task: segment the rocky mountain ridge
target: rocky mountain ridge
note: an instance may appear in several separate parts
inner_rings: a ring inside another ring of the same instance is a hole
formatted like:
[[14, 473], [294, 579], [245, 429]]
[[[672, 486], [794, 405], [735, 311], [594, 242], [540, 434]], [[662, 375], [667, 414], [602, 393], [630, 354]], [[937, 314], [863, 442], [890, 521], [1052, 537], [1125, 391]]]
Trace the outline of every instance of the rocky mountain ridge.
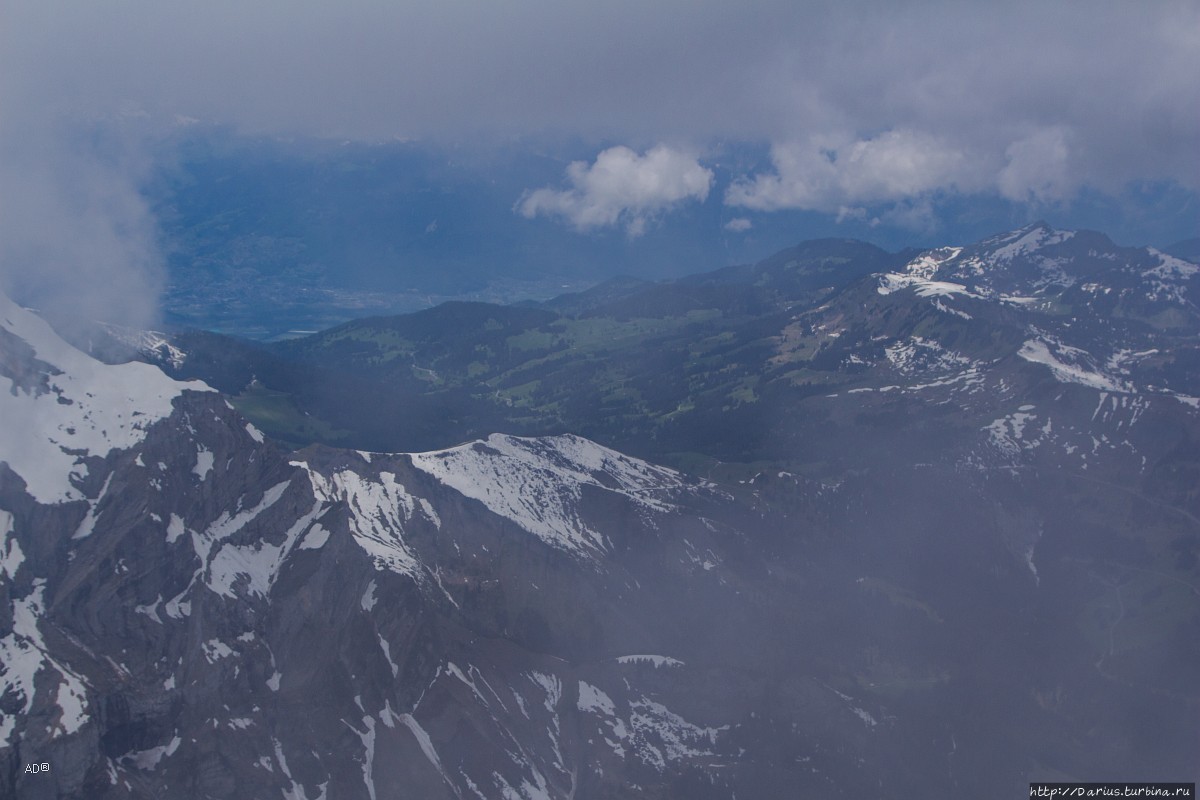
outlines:
[[[102, 442], [81, 448], [64, 421], [33, 429], [74, 437], [46, 444], [76, 462], [66, 490], [48, 493], [24, 478], [38, 453], [7, 449], [0, 490], [4, 539], [3, 733], [6, 786], [23, 797], [264, 796], [569, 796], [581, 785], [629, 791], [631, 773], [659, 783], [729, 749], [718, 742], [725, 728], [695, 724], [662, 702], [667, 692], [638, 678], [684, 667], [675, 657], [637, 654], [662, 624], [633, 615], [639, 579], [722, 584], [721, 555], [735, 531], [720, 520], [732, 500], [713, 487], [571, 436], [534, 440], [498, 436], [441, 452], [393, 455], [318, 450], [286, 457], [205, 386], [150, 378], [151, 392], [127, 379], [148, 366], [90, 364], [92, 382], [84, 382], [40, 357], [83, 363], [27, 312], [8, 303], [4, 309], [9, 374], [15, 360], [45, 378], [45, 387], [13, 387], [8, 397], [50, 408], [78, 405]], [[673, 568], [630, 571], [624, 562], [648, 549]], [[581, 726], [602, 742], [606, 756], [579, 741]], [[95, 390], [110, 384], [130, 389], [114, 401]], [[713, 517], [684, 518], [686, 508], [713, 507]], [[599, 663], [588, 669], [562, 661], [563, 654]], [[26, 765], [45, 762], [50, 773], [27, 774]], [[561, 605], [537, 600], [544, 596], [572, 598]], [[140, 420], [115, 431], [114, 420]]]

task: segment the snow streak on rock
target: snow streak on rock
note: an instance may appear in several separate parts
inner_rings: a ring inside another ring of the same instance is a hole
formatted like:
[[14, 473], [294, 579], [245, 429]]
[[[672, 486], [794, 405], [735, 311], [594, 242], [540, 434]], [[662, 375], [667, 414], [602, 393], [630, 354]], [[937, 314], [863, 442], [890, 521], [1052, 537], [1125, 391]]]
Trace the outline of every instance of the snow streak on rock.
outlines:
[[41, 692], [53, 691], [53, 705], [59, 709], [55, 719], [51, 720], [51, 735], [56, 737], [77, 733], [88, 720], [89, 705], [85, 686], [81, 678], [70, 669], [49, 655], [39, 624], [45, 608], [43, 597], [46, 582], [41, 578], [34, 580], [32, 592], [12, 602], [13, 618], [11, 633], [0, 639], [0, 666], [4, 667], [0, 680], [0, 697], [12, 698], [18, 705], [0, 715], [0, 743], [7, 743], [14, 732], [17, 720], [30, 712], [39, 686]]
[[1069, 346], [1051, 337], [1043, 336], [1025, 342], [1018, 354], [1023, 360], [1048, 366], [1055, 378], [1062, 383], [1074, 383], [1100, 390], [1118, 392], [1132, 390], [1129, 386], [1102, 371], [1097, 365], [1091, 355], [1081, 349]]
[[404, 525], [411, 519], [416, 509], [422, 507], [391, 472], [381, 472], [377, 481], [345, 469], [327, 479], [301, 462], [292, 462], [307, 469], [317, 496], [328, 502], [345, 502], [352, 512], [350, 519], [351, 532], [356, 542], [373, 558], [376, 568], [419, 577], [420, 566], [416, 557], [404, 541]]
[[904, 272], [884, 274], [880, 276], [877, 290], [880, 295], [887, 295], [900, 290], [912, 288], [919, 297], [940, 298], [958, 295], [979, 298], [963, 284], [934, 279], [939, 270], [944, 263], [958, 256], [963, 248], [949, 247], [929, 251], [906, 265]]
[[1054, 230], [1042, 225], [1035, 225], [1004, 234], [982, 242], [980, 247], [992, 249], [991, 256], [997, 262], [1011, 261], [1018, 256], [1028, 254], [1048, 246], [1065, 242], [1073, 238], [1075, 232]]
[[318, 499], [309, 512], [296, 521], [285, 534], [282, 543], [274, 544], [261, 540], [251, 545], [238, 545], [226, 544], [212, 557], [209, 584], [217, 593], [230, 597], [235, 597], [234, 587], [240, 581], [245, 580], [245, 591], [260, 596], [266, 596], [274, 582], [287, 556], [323, 509], [323, 503]]

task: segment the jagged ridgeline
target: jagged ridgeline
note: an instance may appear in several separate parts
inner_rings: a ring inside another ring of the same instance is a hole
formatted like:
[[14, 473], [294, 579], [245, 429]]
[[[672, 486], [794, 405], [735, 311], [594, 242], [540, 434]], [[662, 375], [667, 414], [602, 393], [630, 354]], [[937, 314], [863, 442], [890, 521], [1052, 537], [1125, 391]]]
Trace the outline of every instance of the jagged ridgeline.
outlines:
[[1200, 381], [1199, 266], [1156, 251], [1117, 247], [1101, 235], [1033, 226], [969, 246], [896, 254], [840, 239], [803, 244], [764, 262], [664, 284], [625, 279], [527, 308], [456, 303], [401, 317], [369, 319], [272, 346], [195, 333], [134, 338], [147, 363], [102, 363], [66, 344], [34, 314], [0, 298], [0, 797], [464, 798], [1023, 797], [1031, 780], [1197, 780], [1194, 744], [1200, 734]]

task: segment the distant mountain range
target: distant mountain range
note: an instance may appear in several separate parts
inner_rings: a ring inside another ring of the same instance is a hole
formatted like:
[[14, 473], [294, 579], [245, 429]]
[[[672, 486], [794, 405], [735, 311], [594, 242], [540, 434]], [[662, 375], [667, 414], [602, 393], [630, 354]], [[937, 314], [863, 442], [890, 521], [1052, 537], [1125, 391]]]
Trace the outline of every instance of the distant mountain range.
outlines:
[[1033, 780], [1197, 780], [1200, 691], [1200, 265], [1172, 254], [1117, 246], [1100, 234], [1032, 225], [970, 245], [894, 254], [850, 239], [807, 242], [759, 263], [663, 282], [621, 278], [540, 304], [449, 303], [415, 314], [357, 320], [307, 337], [268, 345], [209, 333], [96, 337], [94, 353], [116, 362], [124, 345], [149, 363], [104, 363], [71, 348], [33, 314], [0, 298], [0, 795], [24, 797], [468, 798], [1015, 797]]

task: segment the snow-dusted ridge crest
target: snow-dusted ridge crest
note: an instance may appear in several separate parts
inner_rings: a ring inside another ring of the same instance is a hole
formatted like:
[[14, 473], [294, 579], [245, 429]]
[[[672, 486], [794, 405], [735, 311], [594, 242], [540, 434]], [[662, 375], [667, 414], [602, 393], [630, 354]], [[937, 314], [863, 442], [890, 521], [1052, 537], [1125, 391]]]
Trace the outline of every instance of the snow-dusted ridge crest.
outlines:
[[86, 457], [102, 457], [115, 450], [131, 448], [143, 439], [148, 427], [172, 414], [175, 399], [184, 391], [213, 391], [201, 381], [179, 382], [168, 377], [156, 367], [137, 362], [115, 365], [102, 363], [65, 342], [45, 321], [0, 293], [0, 439], [0, 458], [26, 482], [30, 495], [43, 504], [83, 499], [76, 483], [87, 474]]
[[581, 554], [609, 548], [604, 536], [590, 528], [579, 514], [579, 503], [586, 485], [623, 494], [645, 512], [665, 512], [674, 509], [668, 494], [686, 486], [681, 473], [636, 459], [572, 434], [541, 438], [525, 438], [495, 433], [486, 439], [444, 450], [409, 455], [414, 466], [467, 497], [478, 500], [498, 515], [506, 518], [552, 545]]
[[1016, 230], [997, 235], [981, 242], [979, 246], [992, 250], [991, 257], [997, 261], [1010, 261], [1016, 257], [1044, 247], [1068, 241], [1075, 236], [1075, 231], [1057, 230], [1039, 222]]
[[1040, 222], [963, 247], [939, 247], [923, 252], [898, 271], [878, 275], [876, 288], [880, 296], [907, 289], [924, 298], [931, 298], [940, 309], [954, 313], [942, 300], [968, 298], [1036, 308], [1050, 307], [1051, 299], [1076, 286], [1087, 292], [1129, 297], [1137, 296], [1146, 301], [1191, 307], [1200, 266], [1150, 248], [1119, 247], [1101, 235], [1085, 231], [1056, 230]]
[[[172, 414], [175, 400], [186, 390], [214, 391], [200, 381], [179, 382], [147, 363], [106, 364], [66, 343], [41, 317], [0, 295], [0, 452], [0, 458], [26, 482], [30, 495], [43, 504], [86, 499], [78, 484], [87, 474], [87, 459], [138, 446], [150, 426]], [[551, 546], [584, 557], [608, 551], [612, 544], [585, 521], [581, 506], [586, 487], [624, 496], [652, 527], [654, 514], [673, 511], [672, 496], [689, 484], [679, 472], [636, 459], [572, 434], [532, 439], [495, 433], [486, 439], [432, 452], [391, 455], [529, 532]], [[357, 543], [373, 556], [381, 568], [412, 574], [420, 573], [419, 562], [404, 540], [404, 530], [417, 514], [440, 528], [434, 508], [411, 487], [405, 487], [394, 472], [348, 469], [325, 476], [301, 460], [295, 463], [309, 473], [315, 498], [326, 505], [344, 500], [352, 509], [351, 530]], [[237, 576], [248, 573], [257, 592], [264, 591], [282, 553], [220, 551], [230, 558], [220, 562], [219, 592], [228, 595]], [[203, 480], [213, 465], [198, 454], [195, 474]], [[246, 569], [246, 560], [263, 561], [261, 570]], [[303, 540], [302, 531], [296, 531], [287, 548]]]
[[534, 439], [494, 433], [484, 441], [475, 441], [446, 450], [411, 454], [413, 465], [456, 491], [487, 506], [490, 511], [513, 522], [551, 545], [581, 554], [608, 549], [606, 538], [590, 527], [579, 514], [584, 485], [624, 494], [645, 512], [662, 512], [674, 509], [667, 495], [685, 486], [683, 476], [673, 470], [647, 463], [573, 434]]
[[[609, 550], [612, 543], [588, 524], [580, 510], [586, 488], [619, 494], [634, 506], [651, 527], [655, 514], [668, 513], [676, 508], [672, 498], [691, 485], [683, 475], [671, 469], [647, 463], [573, 434], [533, 438], [494, 434], [487, 438], [438, 451], [384, 456], [405, 462], [462, 496], [481, 503], [492, 513], [508, 520], [553, 547], [581, 557], [593, 557]], [[304, 461], [292, 462], [308, 470], [316, 493], [328, 502], [345, 501], [353, 513], [352, 532], [358, 544], [371, 554], [380, 568], [412, 574], [418, 573], [418, 561], [404, 541], [403, 530], [416, 515], [438, 528], [442, 523], [430, 504], [383, 466], [376, 477], [344, 468], [325, 476]]]

